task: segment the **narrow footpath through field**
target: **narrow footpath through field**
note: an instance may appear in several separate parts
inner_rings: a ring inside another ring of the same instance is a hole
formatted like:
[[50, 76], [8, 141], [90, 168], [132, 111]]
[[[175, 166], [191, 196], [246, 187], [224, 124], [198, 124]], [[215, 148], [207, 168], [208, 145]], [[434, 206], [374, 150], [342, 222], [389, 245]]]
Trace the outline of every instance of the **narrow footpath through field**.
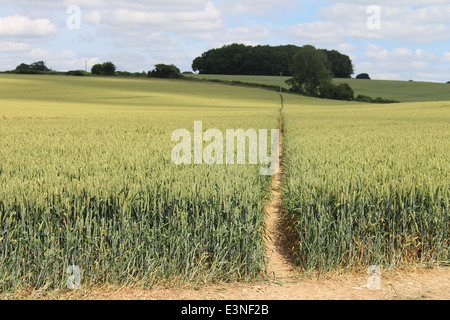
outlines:
[[269, 276], [273, 277], [273, 281], [279, 281], [283, 282], [295, 278], [294, 268], [295, 262], [294, 256], [295, 250], [295, 240], [290, 232], [290, 227], [283, 218], [282, 213], [283, 208], [282, 203], [282, 194], [281, 189], [283, 181], [284, 172], [283, 151], [283, 144], [284, 132], [283, 117], [281, 113], [280, 118], [280, 123], [279, 150], [280, 164], [278, 172], [273, 176], [271, 196], [271, 202], [267, 205], [266, 210], [267, 216], [266, 220], [267, 236], [266, 240], [267, 252], [267, 261], [269, 268]]

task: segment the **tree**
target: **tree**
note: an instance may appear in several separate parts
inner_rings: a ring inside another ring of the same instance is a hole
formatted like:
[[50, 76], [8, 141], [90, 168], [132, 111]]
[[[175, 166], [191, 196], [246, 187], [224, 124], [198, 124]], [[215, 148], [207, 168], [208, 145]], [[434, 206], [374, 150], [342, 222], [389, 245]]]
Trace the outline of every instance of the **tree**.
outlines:
[[314, 46], [306, 45], [299, 49], [297, 54], [293, 57], [292, 71], [293, 77], [285, 82], [290, 85], [292, 91], [302, 93], [309, 96], [319, 96], [321, 88], [329, 87], [332, 77], [332, 73], [328, 67], [328, 60], [327, 56], [323, 51], [317, 50]]
[[350, 101], [354, 100], [354, 92], [350, 85], [346, 83], [340, 83], [340, 84], [336, 86], [336, 95], [335, 99], [339, 100], [343, 100]]
[[362, 73], [358, 75], [357, 74], [356, 79], [365, 79], [369, 80], [371, 79], [369, 75], [370, 74], [364, 73]]
[[84, 70], [71, 70], [67, 72], [66, 71], [65, 75], [72, 76], [88, 76], [89, 74]]
[[46, 67], [45, 62], [41, 61], [37, 61], [39, 62], [35, 62], [30, 65], [30, 69], [34, 71], [42, 72], [46, 72], [50, 71], [50, 69]]
[[17, 66], [15, 70], [14, 71], [15, 73], [28, 74], [36, 74], [42, 72], [46, 72], [51, 71], [50, 69], [46, 67], [45, 62], [41, 61], [37, 61], [39, 62], [35, 62], [30, 65], [23, 63]]
[[103, 71], [103, 75], [110, 76], [114, 76], [116, 72], [116, 66], [111, 62], [106, 62], [102, 64]]
[[234, 44], [224, 46], [218, 49], [212, 49], [204, 53], [199, 57], [195, 58], [192, 64], [192, 69], [202, 74], [221, 74], [244, 75], [268, 75], [279, 76], [281, 71], [286, 76], [291, 76], [290, 67], [292, 59], [299, 47], [293, 45], [277, 46], [260, 45], [256, 46], [247, 46], [243, 44], [232, 43]]
[[338, 85], [336, 85], [331, 82], [329, 82], [321, 87], [319, 97], [321, 98], [339, 100], [353, 101], [355, 99], [354, 96], [354, 92], [350, 85], [346, 83], [341, 83]]
[[349, 56], [342, 54], [335, 50], [328, 50], [322, 49], [321, 51], [326, 52], [329, 63], [329, 67], [333, 74], [333, 78], [351, 78], [351, 75], [354, 74], [354, 70], [352, 62]]
[[91, 73], [95, 75], [102, 75], [103, 69], [102, 65], [100, 64], [95, 64], [91, 69]]
[[157, 78], [179, 78], [181, 77], [181, 73], [179, 69], [174, 65], [173, 64], [169, 65], [163, 64], [156, 64], [154, 70], [148, 72], [148, 76], [150, 77]]
[[[217, 49], [212, 49], [203, 53], [201, 56], [194, 59], [192, 65], [192, 69], [202, 74], [256, 75], [266, 75], [279, 76], [281, 71], [284, 76], [292, 76], [291, 69], [293, 58], [300, 47], [294, 45], [272, 46], [266, 45], [250, 46], [234, 43]], [[330, 50], [320, 49], [327, 55], [333, 76], [339, 78], [350, 78], [354, 72], [351, 60], [347, 55], [344, 55], [335, 50]]]
[[106, 62], [102, 64], [95, 64], [91, 69], [91, 73], [97, 75], [110, 76], [114, 76], [116, 73], [116, 66], [111, 62]]
[[373, 103], [373, 98], [369, 96], [365, 95], [359, 95], [356, 97], [356, 101], [371, 103]]
[[16, 67], [14, 71], [16, 73], [30, 73], [31, 69], [30, 71], [30, 66], [24, 63], [22, 63]]

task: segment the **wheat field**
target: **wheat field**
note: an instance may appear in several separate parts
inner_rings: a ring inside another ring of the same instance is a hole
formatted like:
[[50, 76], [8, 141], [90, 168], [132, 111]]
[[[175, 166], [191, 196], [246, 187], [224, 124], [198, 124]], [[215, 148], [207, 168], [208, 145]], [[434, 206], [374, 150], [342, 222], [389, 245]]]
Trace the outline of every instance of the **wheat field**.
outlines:
[[[265, 206], [270, 196], [271, 176], [260, 176], [259, 165], [175, 165], [171, 159], [171, 151], [175, 144], [171, 139], [172, 131], [179, 129], [193, 130], [195, 121], [203, 121], [203, 129], [278, 129], [280, 116], [280, 96], [274, 91], [204, 82], [90, 77], [0, 75], [0, 292], [41, 289], [52, 290], [66, 289], [72, 265], [81, 269], [81, 282], [84, 287], [94, 287], [105, 283], [142, 285], [244, 281], [264, 276], [267, 268], [265, 258]], [[284, 121], [284, 182], [282, 189], [284, 211], [297, 237], [296, 259], [301, 270], [359, 269], [374, 265], [401, 265], [449, 262], [450, 99], [431, 102], [413, 102], [385, 105], [341, 102], [284, 94], [284, 108], [281, 113]], [[277, 83], [280, 79], [273, 77], [266, 83]], [[380, 89], [380, 96], [390, 98]]]

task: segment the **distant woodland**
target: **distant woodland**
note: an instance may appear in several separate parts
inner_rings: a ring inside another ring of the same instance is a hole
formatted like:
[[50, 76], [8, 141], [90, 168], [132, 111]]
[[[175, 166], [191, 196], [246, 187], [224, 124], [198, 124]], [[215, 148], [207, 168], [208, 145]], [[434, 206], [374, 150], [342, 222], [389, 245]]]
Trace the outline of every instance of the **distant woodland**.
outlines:
[[[201, 56], [196, 58], [193, 62], [192, 69], [201, 74], [253, 75], [267, 75], [271, 76], [283, 74], [285, 76], [293, 76], [292, 66], [294, 57], [301, 48], [295, 45], [273, 46], [263, 45], [255, 46], [247, 46], [243, 44], [232, 44], [204, 52]], [[329, 68], [332, 72], [334, 78], [350, 78], [354, 71], [353, 65], [350, 57], [335, 50], [318, 49], [318, 51], [325, 53], [328, 59]]]

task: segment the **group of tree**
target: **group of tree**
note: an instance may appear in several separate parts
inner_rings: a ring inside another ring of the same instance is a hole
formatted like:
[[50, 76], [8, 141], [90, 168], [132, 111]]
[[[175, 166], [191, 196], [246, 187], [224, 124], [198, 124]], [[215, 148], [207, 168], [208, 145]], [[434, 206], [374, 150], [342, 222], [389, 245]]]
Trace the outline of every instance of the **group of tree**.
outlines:
[[119, 71], [116, 71], [116, 76], [122, 77], [137, 78], [142, 78], [147, 77], [147, 73], [146, 71], [138, 72]]
[[280, 75], [280, 72], [287, 76], [291, 75], [289, 66], [291, 62], [291, 59], [297, 49], [294, 45], [272, 47], [270, 46], [257, 46], [253, 47], [234, 43], [236, 44], [226, 45], [221, 48], [213, 49], [205, 52], [194, 60], [192, 64], [192, 69], [202, 74], [217, 74], [240, 75]]
[[110, 76], [114, 76], [116, 73], [116, 66], [111, 62], [106, 62], [102, 64], [95, 64], [91, 69], [91, 73], [94, 75]]
[[163, 64], [156, 64], [154, 69], [153, 70], [148, 72], [148, 77], [157, 78], [177, 79], [182, 77], [182, 75], [179, 68], [172, 64], [171, 65]]
[[[293, 77], [285, 82], [290, 86], [290, 92], [303, 94], [309, 96], [329, 99], [353, 101], [354, 100], [363, 102], [380, 103], [393, 103], [397, 101], [378, 98], [374, 99], [368, 96], [360, 95], [355, 98], [353, 90], [349, 84], [345, 83], [336, 84], [332, 81], [335, 76], [327, 55], [324, 51], [316, 49], [314, 46], [306, 45], [299, 49], [293, 58], [292, 69]], [[369, 74], [361, 74], [357, 77], [361, 79], [370, 79]]]
[[180, 70], [173, 64], [169, 65], [165, 64], [156, 64], [154, 69], [150, 71], [146, 72], [135, 72], [133, 73], [125, 71], [116, 71], [116, 66], [111, 62], [106, 62], [102, 64], [97, 64], [92, 67], [91, 72], [93, 75], [108, 76], [112, 76], [137, 77], [141, 77], [164, 78], [179, 78], [182, 76]]
[[337, 85], [332, 82], [334, 75], [327, 55], [324, 51], [316, 49], [314, 46], [306, 45], [298, 49], [297, 53], [294, 56], [291, 70], [293, 74], [292, 78], [285, 82], [290, 86], [290, 91], [303, 94], [309, 96], [342, 100], [354, 100], [354, 93], [352, 89], [348, 84], [344, 83]]
[[116, 66], [111, 62], [106, 62], [102, 64], [97, 64], [92, 67], [91, 72], [94, 75], [111, 76], [118, 75], [116, 76], [133, 77], [141, 77], [164, 78], [173, 78], [173, 79], [182, 77], [180, 70], [173, 64], [169, 65], [165, 64], [156, 64], [154, 69], [150, 71], [146, 72], [135, 72], [133, 73], [125, 71], [116, 71]]
[[371, 97], [366, 95], [358, 95], [354, 100], [359, 102], [374, 103], [380, 104], [393, 103], [398, 103], [398, 101], [390, 99], [385, 99], [380, 97], [374, 98]]
[[36, 74], [46, 72], [50, 72], [51, 70], [50, 69], [46, 67], [45, 62], [41, 61], [37, 61], [29, 65], [24, 63], [22, 63], [16, 67], [13, 71], [13, 73], [22, 74]]
[[[254, 46], [249, 46], [234, 43], [230, 45], [226, 45], [220, 48], [208, 50], [194, 60], [192, 64], [192, 69], [202, 74], [252, 75], [260, 75], [277, 76], [281, 73], [285, 76], [293, 76], [292, 72], [293, 58], [301, 47], [293, 45], [275, 46], [262, 45]], [[332, 72], [333, 77], [338, 78], [350, 78], [354, 72], [351, 59], [335, 50], [320, 49], [319, 52], [326, 56], [328, 67]]]
[[65, 72], [59, 72], [53, 71], [47, 67], [43, 61], [39, 61], [31, 64], [22, 63], [13, 70], [7, 71], [8, 73], [27, 74], [39, 74], [44, 73], [59, 74], [73, 76], [86, 76], [90, 75], [103, 76], [112, 76], [135, 77], [171, 78], [181, 78], [182, 76], [181, 72], [175, 65], [157, 64], [153, 70], [146, 72], [145, 71], [139, 72], [116, 71], [117, 69], [115, 64], [109, 61], [107, 62], [96, 64], [92, 67], [90, 73], [84, 70], [72, 70]]
[[362, 74], [358, 74], [356, 77], [356, 79], [364, 79], [369, 80], [371, 79], [369, 75], [370, 74], [364, 73], [360, 73]]

